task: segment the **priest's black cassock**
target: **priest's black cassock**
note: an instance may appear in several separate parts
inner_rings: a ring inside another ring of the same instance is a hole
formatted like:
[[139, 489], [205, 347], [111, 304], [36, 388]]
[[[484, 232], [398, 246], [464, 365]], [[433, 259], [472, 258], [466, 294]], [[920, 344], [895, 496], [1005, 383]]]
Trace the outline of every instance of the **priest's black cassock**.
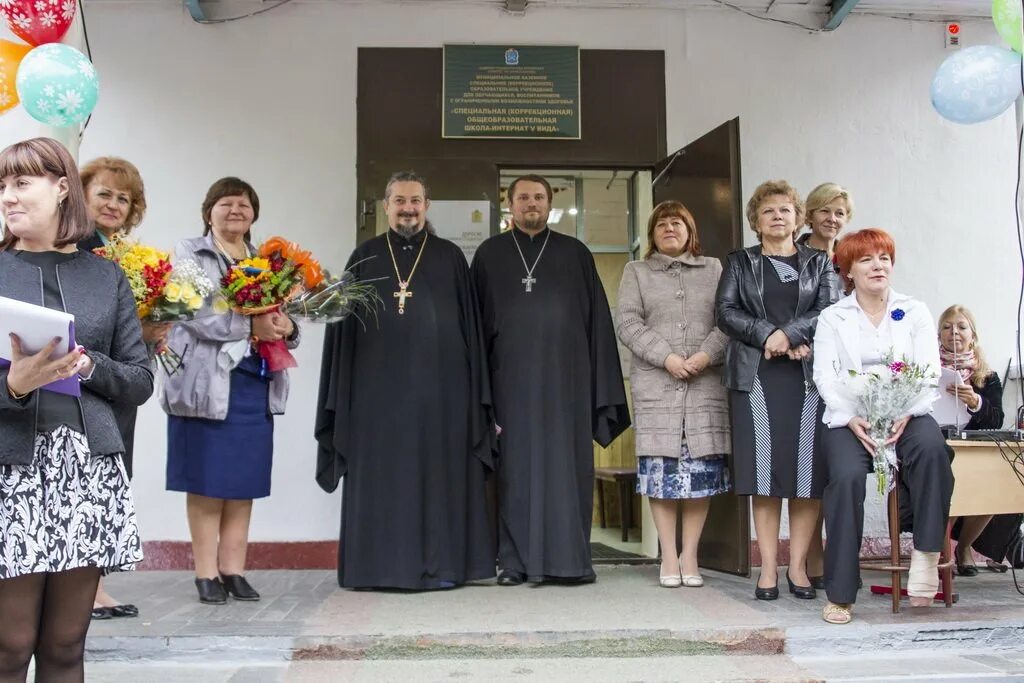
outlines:
[[[609, 306], [590, 252], [580, 240], [545, 229], [533, 238], [516, 228], [486, 240], [477, 251], [471, 268], [478, 293], [492, 379], [496, 419], [500, 427], [498, 468], [499, 530], [499, 567], [523, 573], [528, 581], [587, 580], [593, 577], [590, 548], [594, 463], [592, 440], [606, 446], [630, 425], [617, 347]], [[534, 267], [530, 291], [526, 291], [524, 260]], [[518, 241], [523, 253], [522, 259], [513, 239]]]
[[[486, 508], [485, 476], [492, 468], [494, 443], [489, 385], [475, 293], [464, 254], [456, 245], [422, 229], [408, 240], [391, 230], [356, 247], [348, 265], [359, 279], [373, 282], [384, 304], [377, 321], [364, 315], [365, 326], [353, 316], [328, 327], [325, 340], [315, 432], [318, 442], [317, 483], [330, 493], [344, 476], [338, 579], [342, 587], [422, 589], [440, 588], [495, 576], [495, 550]], [[399, 314], [397, 279], [388, 246], [389, 239], [402, 277], [407, 279], [421, 247], [424, 251], [409, 284], [404, 314]]]

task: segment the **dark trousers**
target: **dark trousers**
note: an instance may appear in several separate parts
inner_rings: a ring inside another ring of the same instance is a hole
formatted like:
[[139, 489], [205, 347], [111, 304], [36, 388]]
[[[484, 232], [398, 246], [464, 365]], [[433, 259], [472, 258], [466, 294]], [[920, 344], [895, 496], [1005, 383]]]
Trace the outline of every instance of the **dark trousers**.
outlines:
[[[860, 550], [863, 534], [866, 475], [872, 471], [872, 458], [849, 428], [823, 429], [821, 445], [827, 469], [827, 481], [823, 498], [824, 515], [827, 538], [824, 562], [825, 586], [828, 599], [835, 604], [855, 603], [858, 587]], [[944, 438], [932, 416], [912, 417], [896, 445], [904, 487], [901, 492], [913, 513], [914, 549], [925, 552], [939, 552], [943, 546], [954, 480]]]

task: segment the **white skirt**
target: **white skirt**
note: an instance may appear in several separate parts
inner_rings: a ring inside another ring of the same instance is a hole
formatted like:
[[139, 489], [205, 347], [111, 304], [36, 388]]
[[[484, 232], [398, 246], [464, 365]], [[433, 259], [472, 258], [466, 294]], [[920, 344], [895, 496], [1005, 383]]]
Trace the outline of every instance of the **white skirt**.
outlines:
[[26, 465], [0, 465], [0, 580], [35, 573], [55, 573], [83, 567], [99, 567], [105, 572], [131, 570], [142, 560], [142, 549], [135, 516], [134, 504], [120, 455], [92, 457], [84, 434], [63, 425], [50, 432], [36, 434], [33, 463]]

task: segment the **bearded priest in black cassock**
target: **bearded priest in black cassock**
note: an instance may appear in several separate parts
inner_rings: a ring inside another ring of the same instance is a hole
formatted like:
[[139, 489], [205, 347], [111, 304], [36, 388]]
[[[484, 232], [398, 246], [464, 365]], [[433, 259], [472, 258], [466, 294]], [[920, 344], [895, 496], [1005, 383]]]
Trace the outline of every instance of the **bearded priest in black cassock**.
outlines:
[[482, 243], [471, 266], [479, 297], [492, 379], [496, 417], [500, 429], [497, 477], [500, 585], [550, 581], [574, 583], [594, 581], [590, 547], [594, 478], [593, 440], [606, 447], [630, 424], [616, 340], [609, 306], [591, 254], [583, 242], [547, 228], [552, 192], [546, 180], [538, 176], [524, 176], [510, 186], [508, 197], [515, 227]]
[[391, 229], [356, 248], [348, 265], [359, 280], [370, 280], [384, 303], [377, 320], [351, 317], [328, 327], [325, 341], [315, 431], [318, 442], [317, 483], [330, 493], [344, 476], [338, 574], [341, 587], [365, 588], [438, 589], [495, 576], [495, 548], [486, 507], [485, 476], [493, 467], [494, 438], [489, 383], [475, 294], [465, 257], [458, 246], [433, 234], [425, 217], [429, 202], [425, 182], [412, 172], [401, 172], [388, 181], [384, 203]]

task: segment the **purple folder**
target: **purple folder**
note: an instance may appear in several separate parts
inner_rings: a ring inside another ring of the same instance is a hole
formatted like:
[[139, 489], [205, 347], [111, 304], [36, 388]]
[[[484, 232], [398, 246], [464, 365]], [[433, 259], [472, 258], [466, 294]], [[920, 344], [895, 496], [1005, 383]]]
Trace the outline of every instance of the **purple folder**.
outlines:
[[[76, 375], [72, 377], [60, 379], [43, 386], [41, 389], [72, 396], [77, 397], [81, 396], [80, 378]], [[74, 325], [73, 321], [69, 323], [68, 344], [66, 352], [69, 353], [76, 347]], [[11, 364], [9, 359], [0, 358], [0, 368], [8, 367]]]

